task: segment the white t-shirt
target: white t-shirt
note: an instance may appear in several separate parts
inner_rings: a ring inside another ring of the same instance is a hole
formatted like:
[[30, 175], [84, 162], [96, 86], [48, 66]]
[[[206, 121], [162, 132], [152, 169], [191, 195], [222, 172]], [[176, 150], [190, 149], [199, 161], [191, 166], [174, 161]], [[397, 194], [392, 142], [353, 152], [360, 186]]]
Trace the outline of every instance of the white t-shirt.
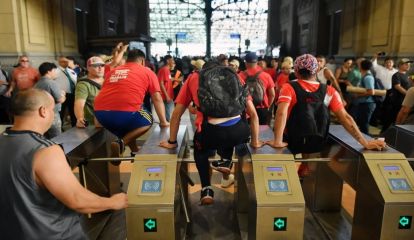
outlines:
[[394, 68], [390, 70], [381, 65], [380, 66], [377, 62], [377, 59], [376, 59], [372, 61], [374, 72], [375, 70], [375, 75], [382, 83], [385, 89], [388, 90], [392, 88], [392, 77], [394, 73], [398, 72], [398, 70]]

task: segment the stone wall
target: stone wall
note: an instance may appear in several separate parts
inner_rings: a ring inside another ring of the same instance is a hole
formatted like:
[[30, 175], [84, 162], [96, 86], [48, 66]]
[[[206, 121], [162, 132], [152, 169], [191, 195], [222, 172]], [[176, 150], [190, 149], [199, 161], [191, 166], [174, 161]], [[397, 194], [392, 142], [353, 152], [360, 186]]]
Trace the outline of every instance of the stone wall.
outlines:
[[34, 67], [37, 67], [42, 61], [52, 61], [61, 55], [70, 55], [74, 56], [78, 55], [77, 38], [75, 19], [74, 0], [2, 0], [0, 6], [0, 21], [2, 26], [0, 29], [0, 60], [4, 68], [10, 70], [13, 65], [17, 63], [17, 57], [23, 54], [28, 55], [31, 60]]
[[396, 57], [410, 57], [414, 56], [414, 22], [414, 1], [409, 0], [305, 0], [275, 0], [269, 2], [269, 12], [279, 11], [278, 20], [269, 21], [269, 43], [280, 42], [285, 53], [293, 56], [304, 53], [335, 55], [340, 59], [349, 56], [372, 56], [375, 52], [384, 51], [390, 56]]
[[385, 51], [388, 56], [397, 57], [407, 57], [414, 56], [414, 46], [412, 43], [414, 40], [414, 14], [412, 10], [414, 9], [414, 1], [408, 0], [349, 0], [344, 7], [342, 19], [339, 56], [362, 56], [371, 57], [375, 52]]

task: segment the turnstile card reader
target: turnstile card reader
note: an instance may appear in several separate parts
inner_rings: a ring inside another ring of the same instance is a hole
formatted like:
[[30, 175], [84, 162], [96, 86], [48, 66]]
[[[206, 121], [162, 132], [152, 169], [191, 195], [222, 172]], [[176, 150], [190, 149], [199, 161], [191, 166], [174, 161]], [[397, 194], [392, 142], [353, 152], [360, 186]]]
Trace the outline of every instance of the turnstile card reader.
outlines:
[[[373, 239], [414, 239], [414, 228], [412, 225], [412, 219], [414, 215], [414, 173], [408, 162], [404, 158], [392, 160], [367, 160], [366, 163], [369, 170], [375, 183], [369, 180], [369, 176], [361, 177], [360, 190], [373, 193], [378, 191], [378, 195], [374, 194], [370, 196], [361, 195], [357, 195], [353, 229], [353, 239], [363, 239], [369, 236], [376, 237]], [[372, 230], [377, 228], [380, 228], [380, 233]], [[373, 188], [378, 188], [378, 190], [369, 190]]]
[[128, 239], [175, 239], [175, 211], [174, 206], [176, 195], [176, 173], [177, 163], [172, 161], [154, 161], [152, 162], [134, 162], [130, 183], [128, 187], [128, 198], [129, 204], [127, 212], [127, 222], [132, 224], [128, 224], [127, 230], [128, 234]]
[[404, 166], [400, 163], [389, 163], [387, 164], [382, 162], [377, 164], [378, 167], [388, 186], [388, 188], [391, 192], [392, 193], [403, 193], [401, 194], [408, 193], [412, 193], [414, 192], [413, 187], [413, 185], [408, 178], [408, 176], [404, 169]]
[[[259, 149], [249, 148], [251, 156], [247, 155], [243, 157], [239, 156], [237, 182], [235, 190], [237, 209], [239, 214], [248, 214], [248, 239], [303, 239], [303, 235], [305, 208], [305, 203], [293, 156], [287, 148], [280, 149], [276, 149], [269, 146], [265, 146]], [[267, 126], [260, 126], [260, 139], [267, 140], [273, 138], [273, 131]]]
[[[403, 154], [390, 147], [388, 147], [382, 151], [373, 151], [363, 149], [342, 126], [332, 125], [329, 131], [329, 135], [332, 140], [330, 148], [330, 153], [331, 161], [327, 164], [320, 163], [324, 170], [324, 176], [331, 176], [323, 182], [318, 182], [316, 187], [319, 191], [313, 191], [314, 196], [322, 207], [332, 205], [332, 203], [322, 200], [320, 196], [335, 195], [331, 190], [342, 186], [342, 180], [347, 181], [350, 186], [356, 191], [356, 195], [352, 229], [352, 240], [358, 240], [375, 239], [386, 240], [390, 239], [409, 240], [414, 239], [414, 230], [411, 223], [411, 220], [414, 214], [414, 173], [408, 162]], [[338, 202], [333, 204], [340, 204], [342, 192], [339, 192], [337, 197], [330, 199], [336, 199]], [[327, 187], [329, 182], [334, 182], [339, 185], [336, 187]], [[306, 193], [306, 185], [304, 182], [304, 190]], [[338, 183], [337, 178], [341, 179]], [[327, 208], [321, 208], [322, 211]]]
[[[249, 210], [249, 214], [256, 212], [249, 217], [249, 239], [303, 239], [303, 231], [305, 208], [305, 204], [299, 180], [296, 171], [296, 167], [293, 161], [253, 161], [253, 171], [256, 199], [256, 204]], [[255, 235], [250, 232], [255, 230]], [[254, 215], [256, 218], [254, 221]]]
[[147, 196], [161, 196], [164, 191], [165, 185], [166, 171], [166, 167], [163, 163], [163, 165], [159, 165], [143, 166], [143, 167], [139, 169], [139, 181], [138, 179], [139, 184], [138, 195]]
[[166, 149], [158, 146], [160, 141], [168, 138], [169, 134], [167, 128], [161, 129], [157, 126], [135, 158], [128, 188], [128, 207], [126, 212], [127, 228], [127, 239], [132, 239], [159, 240], [182, 239], [185, 235], [186, 222], [181, 190], [179, 186], [180, 180], [178, 172], [180, 168], [180, 164], [177, 160], [183, 152], [180, 146], [184, 147], [184, 139], [186, 132], [186, 126], [180, 126], [178, 137], [179, 146], [175, 149]]
[[291, 194], [291, 188], [289, 178], [287, 172], [286, 166], [284, 165], [275, 165], [277, 164], [270, 166], [263, 166], [263, 176], [264, 176], [267, 193], [267, 194], [276, 195], [280, 195]]

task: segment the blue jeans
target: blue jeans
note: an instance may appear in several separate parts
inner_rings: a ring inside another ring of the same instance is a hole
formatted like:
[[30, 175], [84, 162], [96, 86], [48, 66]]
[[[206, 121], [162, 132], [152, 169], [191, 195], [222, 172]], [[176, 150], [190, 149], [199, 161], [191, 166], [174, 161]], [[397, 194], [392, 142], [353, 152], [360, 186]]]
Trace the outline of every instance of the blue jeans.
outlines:
[[361, 132], [365, 134], [369, 134], [368, 131], [369, 123], [372, 115], [375, 109], [376, 105], [376, 103], [370, 102], [368, 103], [359, 103], [358, 106], [356, 118], [356, 122]]

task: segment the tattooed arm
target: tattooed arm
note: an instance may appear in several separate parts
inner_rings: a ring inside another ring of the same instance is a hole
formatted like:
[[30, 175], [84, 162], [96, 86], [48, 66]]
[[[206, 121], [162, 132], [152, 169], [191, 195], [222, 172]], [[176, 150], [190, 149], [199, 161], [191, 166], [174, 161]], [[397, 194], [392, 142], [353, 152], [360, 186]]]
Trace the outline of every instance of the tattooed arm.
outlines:
[[364, 136], [363, 136], [353, 118], [348, 114], [344, 108], [335, 112], [334, 112], [336, 116], [340, 122], [344, 127], [351, 135], [354, 138], [362, 145], [367, 149], [373, 149], [382, 150], [385, 146], [385, 142], [381, 140], [369, 140], [371, 141], [366, 140]]

